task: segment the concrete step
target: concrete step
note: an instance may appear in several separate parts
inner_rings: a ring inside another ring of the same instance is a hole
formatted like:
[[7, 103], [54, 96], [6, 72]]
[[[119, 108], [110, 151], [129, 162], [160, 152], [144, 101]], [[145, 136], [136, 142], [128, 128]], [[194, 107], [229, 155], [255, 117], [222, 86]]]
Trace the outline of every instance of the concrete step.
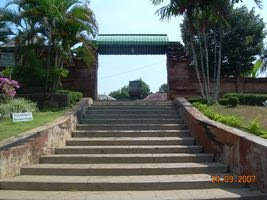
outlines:
[[82, 125], [83, 124], [128, 124], [126, 125], [131, 124], [172, 124], [179, 123], [177, 124], [182, 124], [185, 122], [181, 119], [148, 119], [150, 118], [143, 119], [145, 118], [137, 119], [100, 119], [93, 119], [87, 118], [89, 119], [83, 119], [80, 121]]
[[225, 164], [210, 162], [212, 163], [162, 163], [146, 164], [144, 163], [136, 164], [81, 164], [77, 165], [73, 164], [40, 164], [28, 167], [21, 168], [21, 175], [48, 175], [71, 176], [111, 176], [138, 175], [160, 175], [183, 174], [190, 174], [213, 173], [227, 173], [228, 168]]
[[175, 110], [175, 106], [173, 105], [96, 105], [98, 106], [93, 105], [92, 107], [89, 107], [89, 110], [104, 109], [108, 109], [113, 110], [117, 109], [121, 110], [142, 110], [140, 109], [149, 110], [162, 110], [160, 109], [169, 110]]
[[195, 139], [191, 137], [89, 137], [87, 138], [72, 138], [68, 140], [67, 141], [67, 146], [76, 146], [103, 145], [101, 146], [108, 145], [118, 145], [116, 146], [123, 145], [174, 145], [191, 145], [195, 143]]
[[160, 153], [162, 154], [80, 154], [52, 155], [42, 156], [40, 159], [40, 163], [53, 164], [86, 164], [93, 163], [97, 164], [112, 163], [170, 163], [193, 162], [214, 162], [214, 155], [205, 153], [180, 153], [166, 154]]
[[176, 109], [164, 110], [165, 109], [160, 110], [156, 109], [158, 110], [153, 109], [149, 110], [139, 109], [141, 110], [137, 110], [131, 109], [133, 110], [127, 110], [113, 109], [98, 109], [92, 110], [94, 109], [90, 109], [86, 111], [86, 114], [109, 114], [107, 113], [114, 114], [130, 114], [128, 113], [135, 114], [178, 114], [178, 111], [174, 110]]
[[128, 105], [126, 106], [133, 105], [131, 106], [138, 105], [145, 105], [149, 106], [154, 105], [173, 105], [172, 101], [94, 101], [93, 106], [99, 106], [103, 105], [114, 106], [120, 105], [118, 106], [124, 105]]
[[108, 200], [106, 199], [115, 200], [144, 200], [142, 199], [151, 200], [216, 200], [233, 200], [237, 199], [250, 200], [267, 200], [267, 194], [252, 190], [248, 188], [224, 188], [222, 189], [218, 188], [212, 189], [198, 189], [176, 190], [167, 190], [145, 191], [100, 191], [102, 192], [94, 191], [60, 191], [33, 191], [13, 190], [12, 192], [9, 190], [0, 190], [0, 200], [43, 200], [47, 199], [52, 200], [57, 200], [61, 199], [68, 200]]
[[[6, 190], [27, 190], [50, 191], [121, 191], [132, 191], [163, 190], [188, 189], [195, 189], [220, 188], [235, 188], [243, 186], [237, 183], [212, 183], [210, 174], [179, 174], [177, 175], [168, 175], [124, 176], [54, 176], [37, 176], [23, 175], [15, 177], [4, 179], [0, 181], [0, 188]], [[230, 174], [216, 174], [222, 177], [226, 175], [232, 175]]]
[[184, 130], [186, 129], [186, 125], [184, 124], [78, 124], [76, 128], [78, 130]]
[[69, 146], [57, 148], [55, 150], [55, 154], [138, 154], [151, 153], [149, 154], [156, 153], [198, 153], [202, 152], [203, 148], [201, 146], [195, 145], [186, 146], [178, 145], [169, 146], [157, 145], [158, 146], [152, 145], [148, 145], [144, 146]]
[[107, 113], [105, 114], [84, 114], [83, 118], [86, 119], [122, 119], [182, 119], [180, 115], [178, 113], [170, 114], [134, 114], [130, 113], [118, 114]]
[[189, 136], [190, 132], [189, 130], [87, 130], [84, 128], [85, 130], [77, 130], [72, 132], [73, 137], [153, 137], [151, 138], [156, 137], [185, 137]]

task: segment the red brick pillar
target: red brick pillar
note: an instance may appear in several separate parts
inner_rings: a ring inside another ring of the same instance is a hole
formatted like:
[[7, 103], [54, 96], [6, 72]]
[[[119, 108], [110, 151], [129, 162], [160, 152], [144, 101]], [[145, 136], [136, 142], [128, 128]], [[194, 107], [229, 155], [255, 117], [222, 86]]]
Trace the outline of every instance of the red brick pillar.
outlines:
[[66, 89], [77, 91], [79, 91], [83, 93], [84, 97], [90, 97], [94, 99], [95, 101], [97, 98], [97, 87], [98, 67], [98, 55], [96, 55], [96, 59], [94, 63], [90, 66], [87, 66], [87, 65], [83, 60], [79, 58], [75, 58], [74, 61], [74, 65], [72, 66], [67, 67], [67, 68], [70, 72], [68, 77], [67, 78], [63, 80], [63, 88]]
[[188, 60], [183, 47], [180, 43], [172, 43], [168, 46], [167, 55], [167, 69], [168, 91], [168, 99], [172, 99], [176, 97], [185, 97], [198, 96], [198, 89], [196, 86], [196, 79], [195, 72], [193, 68], [194, 67], [189, 66], [189, 60]]

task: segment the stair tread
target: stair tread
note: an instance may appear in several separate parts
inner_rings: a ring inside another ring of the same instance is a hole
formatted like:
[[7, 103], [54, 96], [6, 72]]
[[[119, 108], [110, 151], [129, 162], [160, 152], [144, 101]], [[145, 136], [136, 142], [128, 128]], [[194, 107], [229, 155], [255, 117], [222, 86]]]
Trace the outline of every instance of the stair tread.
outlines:
[[94, 157], [128, 157], [126, 158], [133, 157], [195, 157], [214, 156], [213, 154], [205, 153], [160, 153], [154, 154], [149, 153], [145, 154], [66, 154], [46, 155], [41, 157], [85, 157], [83, 158], [89, 157], [87, 158]]
[[[171, 133], [188, 132], [188, 133], [191, 131], [184, 129], [186, 130], [75, 130], [72, 132], [81, 133], [93, 132], [98, 133], [107, 133], [105, 132], [110, 133], [108, 132], [112, 133], [116, 132], [131, 133], [142, 133], [146, 132], [153, 133]], [[86, 126], [88, 125], [83, 125]], [[81, 126], [83, 126], [82, 124]]]
[[[127, 126], [125, 127], [132, 126], [156, 126], [169, 127], [171, 126], [178, 127], [182, 125], [183, 125], [185, 124], [180, 124], [174, 123], [176, 124], [99, 124], [100, 127], [101, 126]], [[76, 126], [97, 126], [98, 124], [79, 124]]]
[[57, 169], [57, 168], [64, 169], [111, 169], [109, 168], [116, 169], [131, 169], [158, 168], [204, 168], [215, 167], [227, 167], [227, 165], [221, 163], [215, 162], [210, 162], [206, 163], [139, 163], [119, 164], [69, 164], [38, 164], [30, 166], [23, 168], [35, 168], [44, 169], [48, 168]]
[[95, 191], [78, 191], [80, 192], [72, 191], [23, 191], [13, 190], [12, 192], [9, 190], [0, 190], [0, 199], [13, 200], [42, 200], [46, 199], [53, 200], [63, 199], [68, 200], [101, 200], [106, 199], [110, 200], [114, 199], [115, 200], [120, 199], [139, 200], [143, 199], [150, 200], [177, 200], [179, 197], [179, 200], [198, 200], [221, 199], [231, 199], [250, 198], [257, 197], [255, 198], [267, 199], [267, 194], [262, 193], [258, 191], [254, 191], [248, 188], [225, 188], [223, 189], [218, 188], [214, 189], [199, 189], [177, 190], [168, 190], [146, 191], [103, 191], [99, 192]]
[[[48, 183], [142, 183], [165, 182], [192, 182], [211, 181], [211, 174], [178, 174], [176, 175], [142, 175], [134, 176], [136, 175], [128, 176], [58, 176], [36, 175], [23, 175], [11, 178], [7, 178], [0, 180], [0, 187], [1, 183], [10, 182], [15, 182]], [[218, 173], [215, 175], [220, 177], [234, 175], [229, 173], [224, 173], [220, 174]]]
[[107, 145], [103, 146], [99, 145], [95, 146], [91, 145], [89, 146], [71, 146], [59, 147], [56, 149], [110, 149], [108, 148], [117, 149], [125, 148], [130, 149], [153, 148], [178, 148], [176, 149], [183, 148], [202, 148], [201, 146], [197, 145], [143, 145], [145, 146], [141, 145], [138, 146], [134, 145], [122, 145], [116, 146], [112, 145], [108, 146]]
[[194, 140], [194, 138], [192, 137], [83, 137], [85, 138], [77, 137], [73, 137], [73, 138], [66, 140], [69, 141], [133, 141], [162, 141], [175, 140], [173, 141], [180, 140]]

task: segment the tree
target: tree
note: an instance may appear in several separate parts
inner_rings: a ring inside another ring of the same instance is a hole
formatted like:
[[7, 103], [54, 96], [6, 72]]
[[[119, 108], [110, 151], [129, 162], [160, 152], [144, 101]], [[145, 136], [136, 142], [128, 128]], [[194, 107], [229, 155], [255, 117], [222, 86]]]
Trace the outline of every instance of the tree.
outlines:
[[[263, 40], [266, 35], [264, 29], [265, 25], [263, 21], [259, 16], [255, 14], [254, 8], [249, 12], [246, 7], [245, 6], [236, 9], [232, 9], [231, 14], [228, 20], [228, 28], [222, 31], [221, 37], [222, 39], [222, 64], [221, 75], [224, 77], [235, 77], [237, 81], [238, 76], [250, 72], [253, 67], [253, 62], [255, 61], [256, 55], [260, 54], [261, 50], [263, 46]], [[185, 19], [182, 26], [182, 30], [183, 40], [188, 54], [192, 57], [192, 56], [189, 50], [190, 48], [190, 37], [186, 30], [190, 26]], [[212, 47], [216, 42], [216, 38], [212, 38], [212, 31], [210, 30], [208, 34], [208, 45], [209, 49], [208, 53], [211, 58], [214, 57], [214, 52]], [[209, 62], [210, 77], [214, 78], [216, 72], [213, 67], [217, 61], [217, 59], [210, 59]], [[199, 41], [195, 41], [198, 45]], [[198, 61], [200, 63], [200, 57]]]
[[[185, 0], [184, 1], [178, 0], [169, 1], [169, 4], [159, 9], [158, 12], [162, 19], [167, 18], [167, 19], [173, 16], [183, 15], [189, 26], [187, 30], [190, 40], [190, 48], [192, 55], [192, 63], [195, 68], [199, 84], [202, 97], [210, 104], [214, 103], [218, 99], [220, 90], [221, 69], [222, 59], [222, 31], [227, 25], [227, 19], [229, 15], [229, 11], [233, 4], [239, 2], [239, 0], [206, 0], [208, 1], [198, 0], [193, 1]], [[212, 67], [215, 75], [215, 84], [213, 88], [211, 88], [210, 79], [210, 61], [208, 41], [208, 37], [211, 32], [216, 41], [213, 45], [214, 59], [215, 61]], [[151, 0], [155, 4], [160, 4], [165, 0]], [[259, 0], [254, 1], [260, 5]]]
[[109, 96], [110, 96], [118, 100], [125, 100], [129, 99], [129, 91], [128, 93], [129, 87], [127, 86], [123, 86], [122, 88], [117, 90], [110, 93]]
[[8, 38], [8, 34], [9, 35], [11, 31], [10, 30], [5, 23], [1, 22], [0, 23], [0, 44], [3, 43], [7, 42]]
[[12, 0], [7, 6], [15, 3], [18, 7], [18, 12], [15, 13], [7, 8], [1, 11], [3, 14], [0, 20], [11, 23], [17, 27], [17, 30], [15, 40], [18, 45], [23, 48], [29, 46], [36, 47], [33, 49], [38, 49], [39, 51], [35, 51], [35, 54], [38, 58], [41, 50], [46, 49], [42, 52], [42, 57], [46, 67], [46, 91], [54, 91], [59, 85], [61, 76], [67, 76], [67, 72], [64, 68], [64, 65], [72, 62], [74, 47], [78, 44], [82, 44], [82, 46], [74, 52], [81, 53], [85, 61], [88, 61], [94, 59], [94, 47], [90, 39], [96, 35], [97, 31], [97, 27], [95, 17], [87, 2], [83, 3], [77, 0], [38, 0], [34, 1], [30, 0]]
[[260, 57], [255, 63], [252, 69], [249, 73], [246, 74], [249, 76], [255, 78], [261, 74], [263, 74], [267, 75], [267, 48], [264, 48], [261, 53], [260, 56]]
[[168, 88], [166, 87], [168, 87], [166, 83], [165, 83], [161, 85], [158, 91], [160, 93], [167, 93]]
[[[123, 86], [122, 88], [117, 90], [110, 93], [109, 96], [110, 96], [118, 100], [123, 100], [130, 99], [129, 92], [129, 86], [127, 85], [128, 86]], [[146, 83], [140, 78], [141, 79], [134, 80], [137, 81], [141, 81], [141, 92], [140, 99], [143, 99], [148, 96], [151, 92], [150, 93], [150, 88], [148, 84]]]
[[258, 17], [260, 16], [255, 14], [254, 8], [250, 11], [244, 6], [240, 8], [233, 9], [232, 14], [229, 21], [230, 26], [230, 30], [223, 34], [223, 49], [222, 53], [223, 57], [222, 68], [222, 75], [226, 77], [237, 77], [250, 71], [253, 67], [253, 63], [256, 59], [256, 55], [260, 54], [263, 47], [263, 41], [266, 35], [265, 29], [265, 25], [262, 18]]

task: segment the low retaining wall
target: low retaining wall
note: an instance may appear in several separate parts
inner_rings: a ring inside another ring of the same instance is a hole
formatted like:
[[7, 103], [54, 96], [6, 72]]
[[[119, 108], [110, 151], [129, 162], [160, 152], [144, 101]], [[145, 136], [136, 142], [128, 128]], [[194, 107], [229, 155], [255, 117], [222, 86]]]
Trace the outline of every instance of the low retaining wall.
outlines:
[[264, 192], [267, 192], [267, 140], [232, 127], [227, 126], [221, 123], [210, 120], [194, 107], [184, 98], [176, 98], [174, 102], [184, 119], [186, 124], [191, 132], [192, 136], [196, 139], [197, 143], [203, 146], [205, 152], [215, 154], [215, 159], [226, 164], [230, 167], [230, 171], [238, 175], [252, 175], [256, 176], [256, 183], [250, 185], [259, 189]]
[[20, 169], [25, 166], [35, 164], [39, 162], [39, 158], [43, 155], [53, 154], [56, 147], [60, 147], [65, 146], [66, 140], [70, 138], [72, 132], [76, 127], [77, 123], [81, 117], [82, 113], [93, 103], [91, 99], [85, 98], [78, 103], [74, 108], [66, 112], [65, 115], [46, 125], [40, 127], [18, 135], [18, 136], [10, 138], [4, 141], [0, 142], [0, 179], [7, 177], [15, 176], [20, 174]]

